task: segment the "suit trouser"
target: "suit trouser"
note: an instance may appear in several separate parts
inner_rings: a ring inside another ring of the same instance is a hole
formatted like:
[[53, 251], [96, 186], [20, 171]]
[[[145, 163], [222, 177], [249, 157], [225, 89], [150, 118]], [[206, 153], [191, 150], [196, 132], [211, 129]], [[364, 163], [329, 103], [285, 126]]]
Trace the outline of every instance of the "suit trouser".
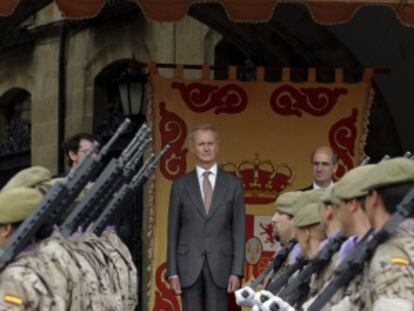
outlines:
[[199, 276], [193, 285], [186, 288], [182, 288], [182, 296], [181, 296], [183, 311], [227, 311], [227, 288], [221, 288], [216, 285], [213, 279], [207, 260], [204, 260], [203, 267]]

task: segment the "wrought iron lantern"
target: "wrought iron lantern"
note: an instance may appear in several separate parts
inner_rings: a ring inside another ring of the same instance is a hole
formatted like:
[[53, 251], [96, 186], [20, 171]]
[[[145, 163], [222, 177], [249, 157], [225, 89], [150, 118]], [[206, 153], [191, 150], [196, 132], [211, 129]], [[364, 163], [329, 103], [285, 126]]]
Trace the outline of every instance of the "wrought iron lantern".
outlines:
[[119, 77], [116, 81], [118, 83], [118, 87], [120, 99], [124, 115], [140, 123], [145, 120], [144, 110], [145, 94], [145, 85], [147, 81], [147, 75], [144, 67], [135, 60], [135, 58], [132, 58], [128, 65], [126, 69], [122, 71]]

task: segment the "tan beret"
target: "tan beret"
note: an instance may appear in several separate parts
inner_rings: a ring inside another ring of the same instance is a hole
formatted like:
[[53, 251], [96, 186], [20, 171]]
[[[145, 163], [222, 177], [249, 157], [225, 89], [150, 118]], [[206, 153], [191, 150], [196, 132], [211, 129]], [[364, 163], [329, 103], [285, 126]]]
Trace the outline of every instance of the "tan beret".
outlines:
[[[376, 165], [374, 164], [369, 164], [367, 165], [359, 166], [352, 169], [345, 174], [333, 187], [332, 194], [333, 200], [342, 201], [361, 197], [366, 196], [368, 192], [365, 188], [364, 190], [363, 187], [373, 170]], [[338, 204], [340, 203], [332, 202]]]
[[293, 220], [294, 225], [299, 228], [302, 227], [320, 223], [321, 219], [320, 210], [320, 199], [325, 189], [317, 189], [304, 192], [302, 194], [297, 200], [294, 205], [295, 214]]
[[34, 189], [29, 188], [17, 187], [18, 188], [13, 188], [0, 192], [0, 224], [10, 224], [17, 223], [24, 220], [34, 209], [39, 203], [43, 197], [39, 191]]
[[276, 210], [289, 215], [294, 215], [294, 211], [293, 206], [295, 202], [299, 197], [302, 193], [301, 191], [292, 191], [294, 192], [289, 192], [283, 193], [278, 197], [275, 203], [277, 208], [278, 209]]
[[333, 203], [332, 200], [331, 196], [332, 194], [333, 185], [330, 185], [330, 186], [326, 188], [321, 197], [320, 200], [323, 204], [327, 204], [328, 205]]
[[367, 191], [373, 189], [377, 189], [382, 187], [394, 185], [406, 182], [414, 182], [414, 161], [406, 158], [400, 157], [382, 161], [374, 167], [363, 185], [363, 189]]
[[8, 182], [2, 189], [1, 191], [3, 191], [17, 187], [21, 187], [34, 188], [40, 184], [45, 182], [51, 179], [51, 174], [49, 170], [43, 167], [39, 166], [34, 166], [29, 168], [22, 170], [11, 178]]

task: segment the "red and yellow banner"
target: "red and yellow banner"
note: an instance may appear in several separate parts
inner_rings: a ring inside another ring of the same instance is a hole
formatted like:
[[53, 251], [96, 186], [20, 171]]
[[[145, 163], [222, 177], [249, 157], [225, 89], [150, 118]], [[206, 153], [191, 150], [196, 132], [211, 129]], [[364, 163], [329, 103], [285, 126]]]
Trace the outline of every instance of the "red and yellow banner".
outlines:
[[310, 154], [318, 146], [331, 145], [339, 155], [338, 178], [363, 159], [363, 148], [367, 133], [366, 126], [372, 95], [370, 81], [373, 70], [366, 70], [362, 82], [349, 84], [342, 82], [342, 71], [337, 69], [335, 83], [315, 83], [315, 70], [310, 69], [308, 81], [300, 83], [290, 82], [290, 69], [283, 69], [281, 82], [264, 82], [264, 68], [257, 68], [257, 81], [243, 82], [236, 79], [237, 68], [230, 67], [228, 80], [212, 80], [206, 66], [200, 80], [184, 80], [182, 66], [175, 69], [175, 78], [167, 78], [159, 75], [155, 64], [150, 64], [151, 102], [151, 116], [154, 133], [154, 148], [157, 153], [168, 142], [172, 147], [161, 161], [155, 177], [149, 216], [150, 260], [152, 264], [150, 274], [150, 304], [147, 310], [179, 310], [179, 303], [168, 287], [165, 275], [168, 205], [170, 186], [175, 178], [193, 169], [194, 163], [186, 142], [189, 131], [197, 124], [210, 123], [219, 130], [220, 139], [219, 165], [224, 169], [234, 173], [242, 179], [245, 193], [246, 209], [246, 260], [245, 281], [258, 274], [273, 254], [277, 244], [272, 237], [270, 217], [275, 211], [273, 203], [281, 192], [294, 190], [309, 185], [312, 181]]

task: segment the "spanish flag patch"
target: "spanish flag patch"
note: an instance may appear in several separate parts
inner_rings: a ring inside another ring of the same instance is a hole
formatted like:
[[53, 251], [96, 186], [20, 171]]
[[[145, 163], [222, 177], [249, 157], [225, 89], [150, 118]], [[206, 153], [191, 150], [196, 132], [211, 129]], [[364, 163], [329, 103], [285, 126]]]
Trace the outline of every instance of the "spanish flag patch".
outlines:
[[408, 259], [400, 257], [395, 257], [391, 259], [391, 263], [395, 265], [397, 265], [408, 266], [409, 264], [409, 263]]
[[23, 303], [23, 299], [20, 297], [15, 295], [9, 294], [5, 294], [4, 297], [4, 302], [12, 304], [19, 306], [21, 306]]

